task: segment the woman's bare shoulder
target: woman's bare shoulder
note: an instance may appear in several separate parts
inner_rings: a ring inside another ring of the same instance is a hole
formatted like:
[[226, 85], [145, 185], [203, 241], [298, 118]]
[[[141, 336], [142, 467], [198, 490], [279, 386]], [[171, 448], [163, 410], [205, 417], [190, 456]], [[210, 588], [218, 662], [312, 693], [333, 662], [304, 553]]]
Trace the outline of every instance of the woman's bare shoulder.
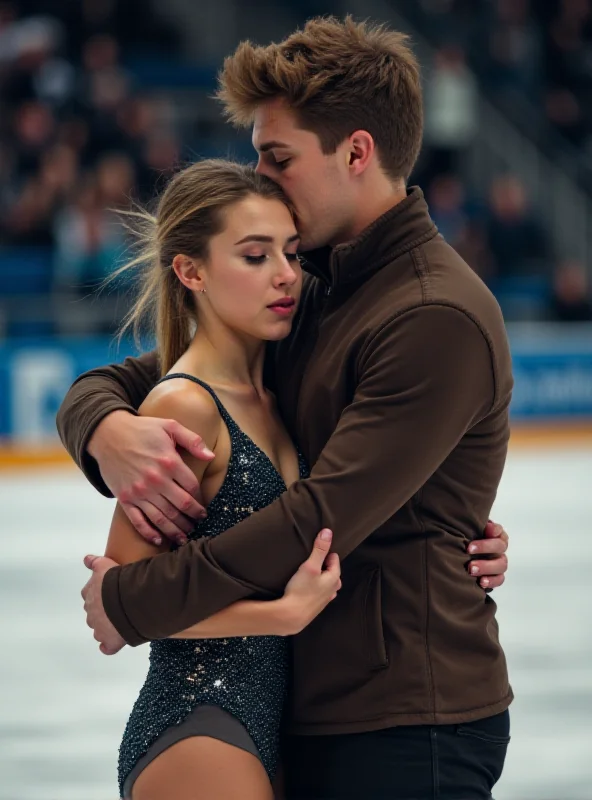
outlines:
[[139, 409], [140, 415], [172, 419], [200, 435], [209, 446], [213, 445], [217, 440], [222, 420], [217, 406], [213, 398], [208, 391], [198, 384], [186, 379], [171, 379], [158, 384], [152, 389]]

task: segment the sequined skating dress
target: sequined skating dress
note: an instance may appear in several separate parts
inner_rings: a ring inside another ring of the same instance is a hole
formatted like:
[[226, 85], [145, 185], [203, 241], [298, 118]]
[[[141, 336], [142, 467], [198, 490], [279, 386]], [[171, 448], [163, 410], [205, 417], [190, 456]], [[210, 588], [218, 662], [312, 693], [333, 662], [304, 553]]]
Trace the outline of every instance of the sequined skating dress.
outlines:
[[[287, 640], [283, 637], [267, 636], [220, 639], [166, 639], [151, 643], [149, 671], [126, 727], [120, 749], [119, 760], [120, 796], [123, 796], [124, 781], [136, 763], [167, 728], [179, 724], [200, 704], [218, 706], [236, 717], [246, 728], [257, 748], [262, 762], [270, 777], [274, 774], [277, 762], [280, 719], [285, 696], [288, 668]], [[209, 386], [189, 375], [174, 374], [164, 378], [182, 377], [197, 382], [211, 394], [229, 431], [232, 449], [226, 477], [218, 493], [209, 505], [207, 518], [198, 523], [188, 538], [193, 539], [218, 535], [278, 498], [286, 489], [283, 479], [265, 453], [238, 427]], [[307, 468], [300, 455], [300, 476], [306, 478]]]

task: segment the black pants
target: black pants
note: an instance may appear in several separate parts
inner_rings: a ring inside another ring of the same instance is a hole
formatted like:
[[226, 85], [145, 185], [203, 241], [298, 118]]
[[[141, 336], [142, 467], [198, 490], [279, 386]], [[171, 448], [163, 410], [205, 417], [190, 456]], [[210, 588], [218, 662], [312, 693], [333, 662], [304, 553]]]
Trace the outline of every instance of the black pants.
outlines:
[[400, 726], [379, 731], [355, 734], [286, 737], [283, 756], [287, 800], [490, 800], [492, 788], [501, 775], [509, 741], [509, 711], [474, 722], [452, 725]]

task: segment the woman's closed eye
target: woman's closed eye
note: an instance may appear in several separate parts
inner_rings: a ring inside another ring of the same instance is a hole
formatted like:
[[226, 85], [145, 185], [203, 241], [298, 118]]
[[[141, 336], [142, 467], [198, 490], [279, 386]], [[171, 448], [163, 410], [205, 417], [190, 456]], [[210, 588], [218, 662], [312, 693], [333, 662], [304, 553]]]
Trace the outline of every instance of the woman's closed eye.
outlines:
[[268, 254], [262, 254], [260, 255], [245, 255], [244, 258], [247, 263], [253, 265], [258, 265], [263, 264], [268, 257]]
[[286, 169], [287, 167], [290, 163], [292, 159], [288, 158], [280, 161], [275, 161], [275, 165], [277, 169], [281, 171]]
[[[244, 258], [248, 264], [255, 265], [261, 265], [269, 258], [269, 254], [263, 254], [259, 255], [245, 255]], [[291, 263], [301, 262], [301, 257], [297, 253], [293, 253], [284, 253], [284, 257]]]

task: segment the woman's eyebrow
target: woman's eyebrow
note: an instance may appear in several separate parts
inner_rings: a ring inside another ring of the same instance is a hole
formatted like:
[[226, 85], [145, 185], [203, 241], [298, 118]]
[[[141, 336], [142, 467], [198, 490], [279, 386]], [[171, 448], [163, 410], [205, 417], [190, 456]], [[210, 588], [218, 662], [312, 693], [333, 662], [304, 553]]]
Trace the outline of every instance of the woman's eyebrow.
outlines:
[[[273, 243], [274, 239], [270, 236], [254, 234], [246, 236], [242, 239], [236, 242], [235, 245], [236, 246], [249, 242], [268, 243]], [[286, 241], [286, 243], [291, 243], [300, 239], [299, 233], [289, 237]]]
[[243, 238], [235, 243], [235, 245], [239, 245], [248, 242], [273, 243], [273, 237], [269, 236], [253, 234], [254, 235], [248, 235]]

